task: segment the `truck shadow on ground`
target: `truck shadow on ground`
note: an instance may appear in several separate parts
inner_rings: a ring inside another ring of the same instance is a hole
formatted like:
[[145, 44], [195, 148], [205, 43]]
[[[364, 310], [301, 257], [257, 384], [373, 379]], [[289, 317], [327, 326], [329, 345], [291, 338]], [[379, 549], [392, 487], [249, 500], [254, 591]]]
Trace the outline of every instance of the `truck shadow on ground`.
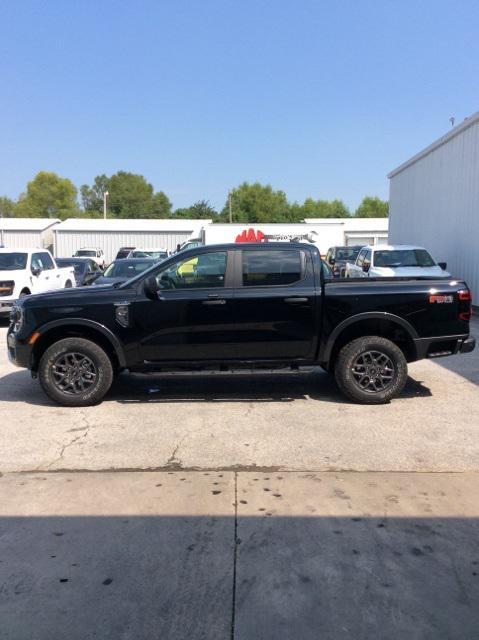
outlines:
[[457, 640], [476, 638], [479, 625], [479, 580], [479, 519], [455, 517], [280, 517], [267, 512], [257, 516], [153, 516], [1, 517], [0, 605], [3, 638], [21, 638], [82, 640], [100, 635], [103, 640], [160, 638], [180, 640], [289, 639], [361, 640], [378, 637], [394, 640], [430, 638]]
[[[224, 375], [167, 377], [159, 374], [120, 374], [104, 400], [117, 402], [121, 404], [144, 403], [195, 403], [288, 402], [308, 399], [316, 401], [346, 404], [352, 404], [338, 389], [333, 376], [320, 372], [290, 375]], [[44, 394], [38, 382], [31, 379], [30, 374], [25, 371], [19, 371], [0, 377], [0, 402], [22, 402], [38, 406], [54, 406], [53, 402]], [[429, 397], [433, 394], [424, 383], [409, 377], [404, 391], [395, 402], [418, 397]]]

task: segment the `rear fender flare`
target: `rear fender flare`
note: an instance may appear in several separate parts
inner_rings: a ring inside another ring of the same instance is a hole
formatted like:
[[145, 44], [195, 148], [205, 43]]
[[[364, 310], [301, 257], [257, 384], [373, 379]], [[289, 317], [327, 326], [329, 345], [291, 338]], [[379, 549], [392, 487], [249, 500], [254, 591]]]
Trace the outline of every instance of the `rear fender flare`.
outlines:
[[319, 361], [329, 362], [336, 340], [345, 329], [359, 322], [366, 320], [385, 320], [397, 325], [406, 331], [406, 332], [413, 341], [419, 337], [416, 330], [408, 321], [401, 317], [387, 312], [365, 312], [349, 317], [336, 326], [329, 337]]

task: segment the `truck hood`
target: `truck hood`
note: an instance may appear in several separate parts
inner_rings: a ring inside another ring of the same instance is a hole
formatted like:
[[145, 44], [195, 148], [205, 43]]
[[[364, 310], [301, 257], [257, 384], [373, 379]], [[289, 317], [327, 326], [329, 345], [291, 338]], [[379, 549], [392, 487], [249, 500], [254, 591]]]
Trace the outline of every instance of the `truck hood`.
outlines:
[[76, 301], [84, 300], [88, 296], [102, 298], [111, 291], [115, 291], [115, 287], [108, 285], [100, 285], [95, 287], [91, 286], [54, 290], [29, 296], [21, 300], [25, 307], [32, 306], [41, 306], [50, 304], [55, 305], [64, 305], [76, 304]]
[[451, 277], [448, 272], [436, 265], [432, 267], [372, 267], [373, 275], [381, 277], [423, 277], [446, 278]]
[[25, 275], [25, 270], [0, 270], [0, 281], [13, 281], [21, 279], [24, 280], [26, 276]]

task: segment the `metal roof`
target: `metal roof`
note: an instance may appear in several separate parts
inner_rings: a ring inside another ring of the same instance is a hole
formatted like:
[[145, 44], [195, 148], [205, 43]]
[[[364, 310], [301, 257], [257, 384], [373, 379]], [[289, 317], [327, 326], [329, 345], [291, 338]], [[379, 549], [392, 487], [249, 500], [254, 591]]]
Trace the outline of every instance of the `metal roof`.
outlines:
[[453, 138], [460, 134], [467, 129], [479, 123], [479, 111], [465, 119], [461, 124], [460, 124], [453, 128], [446, 134], [421, 151], [389, 173], [387, 177], [390, 179], [392, 178], [410, 166], [420, 160], [451, 140]]
[[43, 231], [48, 228], [59, 223], [60, 219], [46, 218], [0, 218], [0, 229], [7, 231]]
[[211, 219], [121, 219], [106, 219], [70, 218], [59, 224], [54, 232], [75, 231], [113, 232], [118, 231], [127, 232], [144, 231], [148, 232], [175, 231], [192, 231], [212, 222]]

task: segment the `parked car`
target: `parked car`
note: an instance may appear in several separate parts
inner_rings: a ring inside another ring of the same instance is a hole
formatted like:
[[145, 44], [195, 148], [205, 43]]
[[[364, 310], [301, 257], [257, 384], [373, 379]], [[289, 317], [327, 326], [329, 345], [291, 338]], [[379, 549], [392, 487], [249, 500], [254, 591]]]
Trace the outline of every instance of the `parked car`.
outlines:
[[[208, 245], [180, 253], [116, 287], [88, 287], [24, 298], [14, 307], [7, 335], [8, 356], [15, 365], [30, 369], [48, 395], [58, 403], [69, 406], [85, 406], [100, 402], [109, 389], [116, 374], [121, 371], [190, 370], [284, 369], [293, 370], [320, 365], [335, 375], [339, 387], [349, 399], [366, 404], [385, 403], [399, 394], [407, 381], [407, 362], [474, 350], [475, 340], [469, 334], [471, 292], [462, 280], [413, 278], [401, 280], [325, 280], [319, 252], [316, 246], [300, 243]], [[194, 269], [183, 269], [184, 264], [194, 264]]]
[[124, 259], [116, 260], [109, 265], [103, 274], [98, 277], [94, 283], [95, 285], [114, 284], [125, 282], [131, 278], [141, 273], [158, 262], [157, 260], [150, 258], [132, 258], [130, 259]]
[[82, 248], [76, 251], [73, 257], [83, 257], [90, 258], [95, 261], [100, 268], [104, 269], [106, 264], [103, 250], [99, 248], [93, 248], [85, 247], [87, 248]]
[[355, 245], [351, 246], [334, 246], [329, 248], [325, 260], [326, 264], [330, 267], [333, 277], [344, 277], [346, 272], [346, 264], [355, 262], [360, 250], [362, 249], [363, 245]]
[[154, 258], [157, 262], [166, 259], [168, 256], [168, 251], [165, 249], [143, 249], [137, 248], [128, 253], [128, 258]]
[[0, 252], [0, 316], [8, 316], [15, 302], [19, 299], [31, 294], [40, 293], [54, 289], [74, 287], [76, 283], [73, 267], [62, 268], [58, 266], [49, 251], [41, 249], [29, 249], [15, 250], [3, 248]]
[[77, 287], [78, 286], [84, 286], [92, 284], [103, 272], [95, 261], [90, 258], [56, 258], [57, 265], [61, 267], [73, 267]]
[[129, 257], [130, 252], [134, 250], [136, 248], [134, 247], [121, 247], [117, 253], [115, 260], [117, 260]]
[[425, 248], [411, 245], [382, 245], [368, 246], [362, 248], [353, 264], [346, 263], [346, 277], [417, 277], [447, 278], [451, 275], [446, 271], [446, 263], [437, 264]]

